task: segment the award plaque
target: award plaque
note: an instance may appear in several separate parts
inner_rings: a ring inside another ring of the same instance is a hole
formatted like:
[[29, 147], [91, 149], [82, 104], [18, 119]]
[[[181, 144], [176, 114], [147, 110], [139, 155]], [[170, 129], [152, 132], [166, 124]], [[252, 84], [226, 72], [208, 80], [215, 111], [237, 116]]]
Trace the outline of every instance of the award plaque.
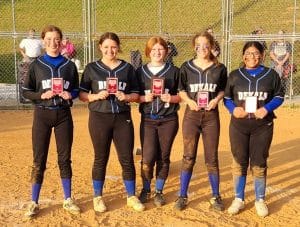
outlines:
[[204, 108], [204, 109], [208, 107], [209, 99], [209, 93], [205, 91], [199, 91], [197, 95], [197, 104], [199, 108]]
[[159, 96], [163, 94], [164, 90], [164, 79], [156, 77], [152, 78], [152, 89], [151, 89], [154, 96]]
[[250, 113], [255, 113], [257, 109], [257, 97], [253, 96], [248, 96], [247, 98], [246, 96], [245, 103], [245, 112]]
[[118, 78], [112, 77], [114, 78], [107, 78], [106, 82], [107, 92], [110, 94], [116, 94], [118, 91]]
[[63, 78], [52, 78], [52, 91], [55, 95], [58, 94], [62, 93], [63, 91]]

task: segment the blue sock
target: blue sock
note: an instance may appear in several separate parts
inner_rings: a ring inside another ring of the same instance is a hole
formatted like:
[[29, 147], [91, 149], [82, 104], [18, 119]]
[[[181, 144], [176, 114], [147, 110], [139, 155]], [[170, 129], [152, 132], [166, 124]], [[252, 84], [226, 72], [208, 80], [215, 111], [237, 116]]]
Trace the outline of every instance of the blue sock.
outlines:
[[180, 190], [180, 196], [183, 197], [187, 197], [187, 192], [190, 181], [192, 174], [191, 172], [183, 171], [182, 170], [180, 177], [180, 183], [181, 181]]
[[240, 198], [240, 199], [244, 200], [244, 194], [246, 182], [246, 176], [234, 176], [234, 182], [235, 196], [236, 198]]
[[156, 190], [159, 191], [163, 191], [164, 186], [165, 182], [165, 179], [156, 179]]
[[135, 181], [133, 180], [124, 180], [125, 186], [128, 196], [128, 197], [136, 195], [135, 194]]
[[255, 193], [256, 197], [256, 201], [258, 201], [260, 199], [265, 199], [266, 182], [266, 177], [255, 177], [254, 180]]
[[93, 180], [93, 181], [94, 197], [101, 196], [102, 196], [103, 187], [104, 183], [104, 181], [97, 180]]
[[219, 175], [214, 173], [209, 173], [208, 175], [210, 183], [212, 190], [213, 197], [214, 196], [219, 196]]
[[32, 201], [36, 201], [34, 202], [38, 203], [40, 191], [41, 189], [41, 184], [34, 183], [33, 185], [32, 183]]
[[69, 178], [64, 178], [60, 179], [62, 180], [63, 189], [64, 193], [64, 197], [65, 199], [70, 198], [71, 198], [71, 179]]
[[144, 189], [149, 192], [151, 191], [151, 181], [144, 179], [143, 180], [143, 189]]

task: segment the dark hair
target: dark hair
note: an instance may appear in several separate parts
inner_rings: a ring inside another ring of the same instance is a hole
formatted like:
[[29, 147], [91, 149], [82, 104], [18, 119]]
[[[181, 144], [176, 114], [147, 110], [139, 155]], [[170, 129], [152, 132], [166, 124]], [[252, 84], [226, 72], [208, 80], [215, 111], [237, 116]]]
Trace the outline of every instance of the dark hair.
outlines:
[[60, 35], [60, 39], [62, 39], [63, 35], [61, 29], [56, 26], [52, 25], [48, 25], [42, 30], [41, 37], [43, 40], [44, 38], [46, 33], [49, 32], [56, 32]]
[[117, 34], [111, 32], [107, 32], [103, 34], [100, 36], [99, 43], [97, 44], [101, 45], [106, 39], [110, 39], [116, 42], [119, 47], [120, 47], [120, 40]]
[[[215, 39], [208, 31], [204, 31], [199, 33], [198, 33], [193, 37], [192, 42], [193, 47], [195, 47], [196, 39], [199, 37], [205, 37], [209, 42], [212, 50], [213, 49], [214, 49], [216, 45], [215, 43]], [[218, 63], [218, 61], [217, 57], [214, 56], [212, 52], [210, 54], [210, 58], [213, 62]]]
[[152, 37], [147, 41], [145, 49], [145, 56], [148, 57], [149, 57], [150, 53], [152, 49], [155, 44], [159, 44], [162, 45], [166, 52], [166, 56], [167, 54], [168, 49], [168, 45], [167, 43], [162, 37], [156, 36], [154, 37]]
[[264, 53], [265, 48], [263, 46], [261, 43], [262, 42], [254, 41], [250, 41], [245, 43], [243, 48], [242, 53], [244, 55], [246, 50], [251, 47], [255, 47], [260, 53], [261, 54], [263, 55]]

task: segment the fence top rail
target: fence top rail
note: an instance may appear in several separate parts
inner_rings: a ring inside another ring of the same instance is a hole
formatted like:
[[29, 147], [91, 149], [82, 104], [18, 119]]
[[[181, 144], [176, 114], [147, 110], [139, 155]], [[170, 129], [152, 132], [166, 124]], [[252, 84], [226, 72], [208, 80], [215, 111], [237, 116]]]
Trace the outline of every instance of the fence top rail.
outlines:
[[285, 39], [296, 40], [300, 40], [300, 34], [284, 34], [286, 35], [271, 34], [253, 35], [249, 34], [251, 35], [230, 35], [229, 41], [242, 41], [261, 40], [267, 41], [268, 40]]

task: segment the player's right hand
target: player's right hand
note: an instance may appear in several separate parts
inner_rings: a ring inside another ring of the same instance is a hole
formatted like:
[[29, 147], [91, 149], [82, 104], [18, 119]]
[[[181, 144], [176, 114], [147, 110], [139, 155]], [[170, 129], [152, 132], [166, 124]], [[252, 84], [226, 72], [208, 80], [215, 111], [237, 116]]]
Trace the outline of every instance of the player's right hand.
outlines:
[[235, 107], [233, 112], [233, 116], [237, 118], [245, 118], [247, 115], [248, 117], [248, 115], [247, 111], [246, 113], [243, 107]]
[[107, 90], [104, 90], [100, 91], [97, 95], [96, 93], [97, 97], [97, 100], [102, 100], [106, 99], [109, 95], [109, 94]]
[[41, 99], [45, 100], [43, 99], [51, 99], [54, 95], [54, 93], [50, 90], [47, 91], [43, 93], [42, 92]]
[[197, 104], [194, 100], [190, 99], [187, 101], [187, 103], [190, 109], [194, 111], [198, 111], [199, 109], [198, 105]]

